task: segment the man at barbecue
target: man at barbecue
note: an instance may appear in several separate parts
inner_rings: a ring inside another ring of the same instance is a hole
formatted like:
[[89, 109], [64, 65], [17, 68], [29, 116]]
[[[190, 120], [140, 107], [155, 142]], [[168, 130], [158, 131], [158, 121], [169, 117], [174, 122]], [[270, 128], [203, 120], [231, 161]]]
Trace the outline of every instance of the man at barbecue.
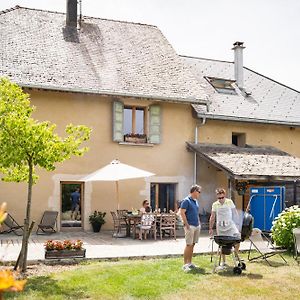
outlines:
[[[216, 220], [216, 230], [218, 236], [231, 236], [240, 238], [241, 236], [236, 224], [234, 223], [233, 219], [238, 219], [238, 213], [236, 209], [235, 205], [231, 199], [226, 198], [226, 190], [223, 188], [217, 188], [216, 193], [217, 201], [213, 202], [211, 214], [209, 222], [209, 232], [210, 236], [213, 236], [213, 227]], [[226, 267], [225, 260], [225, 254], [222, 254], [222, 258], [221, 267]], [[235, 252], [237, 255], [239, 248], [239, 243], [235, 245]]]

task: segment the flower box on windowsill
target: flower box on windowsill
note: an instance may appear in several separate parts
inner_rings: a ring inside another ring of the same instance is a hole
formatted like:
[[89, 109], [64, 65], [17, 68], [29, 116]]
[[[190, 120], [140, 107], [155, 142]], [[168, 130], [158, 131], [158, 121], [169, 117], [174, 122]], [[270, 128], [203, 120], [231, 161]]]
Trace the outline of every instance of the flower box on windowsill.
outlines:
[[73, 258], [85, 258], [86, 250], [87, 249], [81, 249], [79, 250], [75, 249], [69, 250], [66, 249], [62, 250], [45, 250], [45, 259], [54, 259]]
[[141, 137], [129, 136], [125, 136], [124, 139], [125, 142], [132, 143], [147, 143], [147, 137]]

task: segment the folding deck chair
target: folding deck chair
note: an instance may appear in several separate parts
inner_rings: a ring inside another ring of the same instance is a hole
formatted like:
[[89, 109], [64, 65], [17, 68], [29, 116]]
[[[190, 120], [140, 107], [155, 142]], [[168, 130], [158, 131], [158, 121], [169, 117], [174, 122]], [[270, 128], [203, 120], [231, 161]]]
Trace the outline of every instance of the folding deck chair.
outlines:
[[37, 234], [51, 234], [56, 232], [55, 227], [57, 227], [57, 220], [58, 212], [56, 211], [45, 211], [42, 217], [40, 224], [36, 225], [38, 226], [36, 233]]
[[294, 228], [293, 231], [294, 247], [294, 257], [296, 260], [297, 262], [297, 260], [300, 255], [300, 228]]
[[[261, 230], [257, 228], [253, 228], [251, 236], [249, 238], [250, 242], [250, 247], [248, 253], [248, 260], [251, 261], [257, 259], [264, 259], [271, 267], [271, 263], [267, 259], [277, 254], [283, 259], [286, 264], [287, 262], [281, 254], [282, 254], [288, 250], [284, 249], [280, 249], [275, 247], [269, 239], [265, 236], [264, 235]], [[251, 249], [253, 245], [255, 249], [259, 254], [260, 255], [250, 258], [251, 250]]]
[[23, 234], [23, 230], [24, 226], [23, 225], [19, 225], [15, 219], [8, 213], [6, 218], [3, 223], [5, 228], [4, 229], [1, 233], [8, 233], [12, 232], [17, 235], [19, 236]]

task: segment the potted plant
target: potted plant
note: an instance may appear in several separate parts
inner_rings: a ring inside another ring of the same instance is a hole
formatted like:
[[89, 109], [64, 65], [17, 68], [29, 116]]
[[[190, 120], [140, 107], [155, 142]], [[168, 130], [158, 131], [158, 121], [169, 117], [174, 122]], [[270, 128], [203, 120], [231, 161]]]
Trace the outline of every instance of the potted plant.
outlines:
[[94, 213], [89, 216], [89, 221], [91, 224], [94, 232], [99, 232], [101, 228], [102, 225], [105, 224], [106, 221], [105, 220], [106, 212], [102, 212], [98, 211], [95, 210]]
[[45, 251], [45, 257], [46, 259], [50, 259], [73, 258], [84, 258], [86, 250], [83, 247], [83, 243], [81, 240], [73, 241], [68, 240], [60, 241], [59, 241], [47, 240], [44, 245]]
[[236, 181], [236, 189], [239, 195], [244, 195], [246, 192], [248, 185], [248, 181]]

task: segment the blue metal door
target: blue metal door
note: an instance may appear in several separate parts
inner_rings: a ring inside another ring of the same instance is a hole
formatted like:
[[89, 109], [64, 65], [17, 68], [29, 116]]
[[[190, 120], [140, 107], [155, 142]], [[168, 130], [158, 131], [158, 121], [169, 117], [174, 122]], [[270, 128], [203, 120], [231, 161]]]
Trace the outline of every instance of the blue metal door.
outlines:
[[250, 188], [250, 209], [251, 213], [254, 218], [254, 227], [264, 230], [268, 231], [272, 228], [272, 223], [275, 218], [284, 208], [284, 203], [285, 187], [266, 187]]
[[259, 187], [261, 188], [250, 188], [250, 212], [254, 219], [254, 227], [258, 228], [263, 229], [265, 225], [264, 224], [265, 204], [264, 201], [264, 188]]

